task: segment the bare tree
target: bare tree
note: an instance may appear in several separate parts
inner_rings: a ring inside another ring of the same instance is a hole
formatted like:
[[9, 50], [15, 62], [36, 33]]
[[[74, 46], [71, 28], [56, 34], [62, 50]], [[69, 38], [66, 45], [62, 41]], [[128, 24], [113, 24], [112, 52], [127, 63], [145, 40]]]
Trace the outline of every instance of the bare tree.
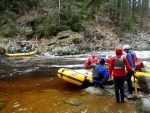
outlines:
[[60, 26], [60, 11], [61, 7], [60, 0], [59, 1], [58, 13], [59, 23]]

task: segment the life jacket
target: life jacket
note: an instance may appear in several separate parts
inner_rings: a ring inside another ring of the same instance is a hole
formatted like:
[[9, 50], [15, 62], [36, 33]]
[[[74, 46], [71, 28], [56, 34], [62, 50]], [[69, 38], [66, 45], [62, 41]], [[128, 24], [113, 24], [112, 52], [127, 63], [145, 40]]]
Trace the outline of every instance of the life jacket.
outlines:
[[144, 68], [144, 65], [141, 59], [140, 61], [139, 61], [135, 63], [136, 67], [136, 70], [141, 70], [139, 69]]
[[95, 59], [91, 58], [90, 57], [89, 61], [92, 65], [93, 64], [97, 61]]
[[96, 60], [91, 58], [88, 58], [84, 64], [85, 67], [91, 66], [90, 65], [95, 63]]
[[119, 58], [115, 57], [114, 65], [114, 69], [119, 70], [121, 70], [125, 68], [124, 63], [124, 58], [123, 57]]
[[100, 70], [98, 69], [102, 66], [100, 65], [96, 65], [94, 69], [93, 67], [92, 74], [93, 80], [101, 80], [105, 77], [97, 72]]
[[135, 64], [137, 60], [137, 57], [135, 52], [131, 51], [130, 54], [131, 52], [132, 60], [133, 64]]
[[92, 77], [97, 78], [99, 78], [98, 70], [100, 67], [100, 65], [95, 65], [95, 66], [92, 71]]
[[110, 60], [111, 59], [107, 58], [106, 57], [105, 64], [106, 69], [110, 68], [109, 67]]
[[13, 54], [15, 54], [16, 53], [14, 49], [12, 49], [11, 52]]

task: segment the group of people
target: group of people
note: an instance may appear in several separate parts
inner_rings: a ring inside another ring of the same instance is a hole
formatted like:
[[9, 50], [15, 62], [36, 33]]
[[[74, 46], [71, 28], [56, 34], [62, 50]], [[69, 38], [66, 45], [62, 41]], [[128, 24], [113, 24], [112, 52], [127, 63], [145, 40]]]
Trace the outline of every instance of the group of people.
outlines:
[[[109, 77], [113, 76], [113, 78], [115, 89], [116, 102], [120, 103], [118, 102], [124, 103], [124, 84], [125, 80], [127, 81], [128, 85], [128, 94], [133, 94], [132, 89], [132, 85], [131, 78], [134, 73], [135, 69], [136, 71], [136, 66], [135, 64], [137, 60], [137, 58], [136, 54], [129, 45], [122, 46], [124, 47], [122, 48], [119, 47], [115, 49], [115, 51], [116, 55], [110, 58], [106, 58], [106, 55], [102, 54], [100, 55], [99, 59], [97, 59], [95, 54], [92, 54], [92, 57], [87, 59], [84, 65], [86, 69], [87, 68], [93, 68], [92, 72], [93, 82], [97, 87], [97, 85], [100, 86], [102, 88], [104, 88], [104, 84], [106, 83], [109, 78]], [[123, 50], [126, 54], [126, 56], [123, 56]]]
[[[11, 48], [11, 53], [14, 54], [16, 53], [16, 51], [14, 47]], [[28, 53], [28, 51], [26, 47], [23, 48], [23, 53]]]

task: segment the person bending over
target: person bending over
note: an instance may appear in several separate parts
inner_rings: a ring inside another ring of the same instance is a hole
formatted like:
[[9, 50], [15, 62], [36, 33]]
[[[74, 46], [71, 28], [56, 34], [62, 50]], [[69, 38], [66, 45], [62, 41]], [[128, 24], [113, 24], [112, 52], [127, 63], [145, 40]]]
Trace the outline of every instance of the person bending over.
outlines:
[[104, 88], [104, 85], [109, 78], [109, 74], [105, 66], [104, 67], [105, 63], [105, 59], [101, 59], [100, 62], [101, 63], [96, 65], [96, 63], [94, 68], [93, 66], [92, 74], [93, 82], [95, 85], [96, 86], [100, 86], [100, 88]]

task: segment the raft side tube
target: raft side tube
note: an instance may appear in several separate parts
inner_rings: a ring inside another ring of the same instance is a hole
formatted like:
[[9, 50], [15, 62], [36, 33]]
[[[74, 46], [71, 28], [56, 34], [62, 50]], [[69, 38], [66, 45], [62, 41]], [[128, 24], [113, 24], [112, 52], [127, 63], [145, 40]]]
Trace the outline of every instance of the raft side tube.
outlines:
[[143, 72], [137, 71], [139, 72], [135, 72], [134, 75], [136, 77], [138, 77], [142, 75], [148, 77], [150, 77], [150, 72], [149, 71]]
[[87, 82], [88, 80], [90, 84], [91, 82], [92, 84], [92, 76], [87, 76], [84, 74], [78, 72], [70, 69], [61, 68], [58, 70], [58, 74], [57, 74], [59, 78], [70, 83], [80, 86], [82, 86], [86, 79]]

